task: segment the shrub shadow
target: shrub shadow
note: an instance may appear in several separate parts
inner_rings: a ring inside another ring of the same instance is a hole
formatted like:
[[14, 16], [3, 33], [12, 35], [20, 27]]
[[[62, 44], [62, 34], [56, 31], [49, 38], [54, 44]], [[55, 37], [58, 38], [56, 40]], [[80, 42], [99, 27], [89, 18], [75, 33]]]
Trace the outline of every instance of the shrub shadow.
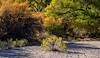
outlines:
[[8, 49], [4, 50], [0, 50], [0, 57], [3, 57], [14, 58], [18, 57], [19, 58], [27, 57], [29, 54], [25, 52], [24, 53], [24, 49]]
[[77, 49], [81, 48], [90, 49], [100, 49], [100, 48], [97, 47], [90, 44], [86, 44], [78, 43], [69, 43], [67, 44], [69, 49]]

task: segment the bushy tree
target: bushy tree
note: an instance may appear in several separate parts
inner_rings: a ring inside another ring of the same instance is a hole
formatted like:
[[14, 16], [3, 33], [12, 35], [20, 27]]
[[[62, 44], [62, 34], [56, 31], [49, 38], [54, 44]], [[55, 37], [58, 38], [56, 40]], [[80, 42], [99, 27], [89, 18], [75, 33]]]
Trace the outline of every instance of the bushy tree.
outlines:
[[[62, 22], [63, 20], [67, 22], [64, 24], [62, 25], [65, 25], [66, 28], [66, 24], [68, 25], [66, 29], [73, 29], [73, 32], [83, 31], [83, 34], [85, 30], [86, 32], [84, 33], [92, 33], [97, 31], [100, 26], [99, 21], [100, 23], [100, 10], [98, 6], [99, 4], [98, 5], [97, 1], [99, 2], [99, 0], [56, 0], [52, 0], [50, 4], [51, 5], [47, 5], [49, 6], [45, 8], [45, 13], [48, 15], [55, 16], [53, 17], [59, 18], [63, 18]], [[78, 29], [78, 31], [75, 30]]]
[[1, 6], [0, 11], [0, 40], [10, 40], [8, 39], [13, 38], [15, 40], [17, 37], [19, 39], [24, 38], [28, 40], [30, 42], [34, 41], [33, 40], [33, 36], [38, 33], [39, 33], [40, 36], [41, 34], [40, 39], [41, 37], [42, 36], [44, 32], [44, 28], [40, 20], [40, 18], [33, 17], [31, 13], [27, 10], [28, 6], [28, 4], [26, 3], [17, 4], [19, 3], [13, 3], [11, 4], [6, 4], [5, 6], [5, 4]]

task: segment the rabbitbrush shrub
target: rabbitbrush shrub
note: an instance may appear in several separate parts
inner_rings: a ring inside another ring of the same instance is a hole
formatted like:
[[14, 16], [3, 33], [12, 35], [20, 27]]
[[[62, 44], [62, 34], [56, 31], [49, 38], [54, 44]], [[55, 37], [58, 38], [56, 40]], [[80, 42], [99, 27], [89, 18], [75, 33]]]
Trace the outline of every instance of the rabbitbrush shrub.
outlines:
[[43, 50], [52, 51], [64, 51], [62, 52], [66, 51], [66, 47], [67, 48], [65, 43], [63, 41], [61, 37], [59, 37], [52, 35], [54, 36], [50, 36], [43, 40], [41, 46]]

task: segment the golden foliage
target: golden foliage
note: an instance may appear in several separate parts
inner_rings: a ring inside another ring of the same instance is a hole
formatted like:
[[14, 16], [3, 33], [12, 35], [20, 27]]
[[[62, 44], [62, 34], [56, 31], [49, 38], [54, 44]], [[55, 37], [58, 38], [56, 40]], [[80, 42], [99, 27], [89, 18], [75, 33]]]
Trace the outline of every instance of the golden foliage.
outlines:
[[8, 0], [6, 1], [1, 2], [0, 12], [0, 16], [3, 15], [4, 12], [8, 10], [12, 12], [13, 14], [17, 14], [15, 13], [19, 12], [17, 13], [22, 12], [26, 12], [26, 9], [27, 11], [29, 6], [27, 1], [22, 3], [12, 2], [14, 0]]
[[44, 26], [47, 27], [48, 27], [55, 24], [61, 24], [62, 22], [62, 18], [57, 19], [51, 16], [49, 16], [41, 12], [36, 12], [32, 14], [32, 15], [36, 17], [41, 18], [42, 21]]
[[46, 27], [55, 23], [55, 19], [52, 17], [50, 17], [46, 15], [45, 14], [40, 12], [37, 12], [32, 14], [33, 16], [41, 18], [41, 20], [42, 20], [45, 27]]

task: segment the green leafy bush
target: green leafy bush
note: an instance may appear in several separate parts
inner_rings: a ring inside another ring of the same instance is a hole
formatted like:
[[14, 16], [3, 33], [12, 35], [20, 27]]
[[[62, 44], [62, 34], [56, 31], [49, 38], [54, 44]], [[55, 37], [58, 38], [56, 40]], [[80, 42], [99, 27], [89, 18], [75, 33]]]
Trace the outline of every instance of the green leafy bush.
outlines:
[[7, 46], [7, 42], [3, 41], [0, 41], [0, 49], [4, 49], [8, 47], [5, 46]]
[[48, 7], [46, 6], [50, 4], [51, 0], [28, 0], [28, 3], [29, 1], [31, 11], [40, 12], [44, 10], [44, 8]]
[[0, 41], [0, 49], [6, 49], [18, 47], [22, 47], [27, 45], [28, 44], [27, 40], [23, 39], [19, 40], [18, 39], [14, 40], [11, 39], [7, 41]]
[[66, 47], [67, 48], [65, 43], [63, 41], [61, 37], [58, 37], [53, 35], [51, 36], [50, 36], [42, 41], [42, 42], [41, 46], [43, 50], [56, 51], [64, 51], [62, 52], [66, 51]]
[[86, 32], [87, 33], [95, 33], [98, 29], [100, 25], [99, 23], [100, 21], [100, 7], [97, 6], [100, 1], [96, 0], [95, 1], [93, 0], [52, 0], [50, 4], [51, 5], [47, 5], [49, 6], [45, 8], [45, 13], [48, 15], [52, 16], [56, 18], [60, 18], [58, 17], [63, 18], [64, 18], [65, 21], [69, 21], [65, 23], [68, 23], [68, 27], [67, 25], [68, 28], [72, 28], [73, 30], [77, 28], [78, 28], [80, 32], [83, 28]]
[[62, 25], [54, 24], [50, 26], [49, 26], [46, 28], [49, 33], [52, 34], [59, 36], [62, 36], [63, 34], [63, 26]]

